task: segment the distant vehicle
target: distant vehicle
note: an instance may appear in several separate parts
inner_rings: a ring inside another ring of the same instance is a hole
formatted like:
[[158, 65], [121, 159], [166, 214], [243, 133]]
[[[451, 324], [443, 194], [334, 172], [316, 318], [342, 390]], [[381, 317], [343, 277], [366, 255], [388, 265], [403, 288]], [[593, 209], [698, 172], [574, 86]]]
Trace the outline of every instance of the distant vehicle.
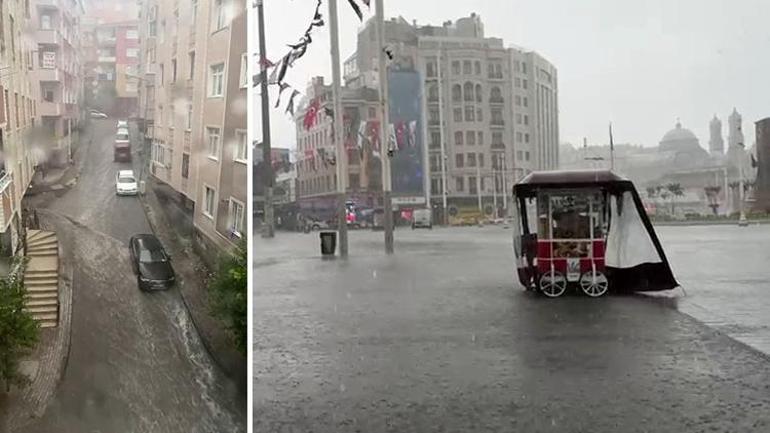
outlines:
[[316, 231], [327, 229], [331, 229], [333, 225], [328, 222], [319, 220], [308, 221], [308, 227], [313, 230]]
[[116, 176], [116, 195], [137, 195], [137, 182], [133, 172], [133, 170], [119, 170]]
[[128, 121], [126, 120], [118, 120], [117, 123], [117, 128], [120, 129], [127, 129], [128, 127]]
[[430, 209], [415, 209], [413, 212], [412, 229], [419, 228], [425, 228], [432, 229], [432, 214]]
[[108, 117], [106, 114], [95, 110], [91, 110], [90, 113], [90, 117], [93, 119], [107, 119]]
[[175, 279], [175, 275], [172, 267], [170, 263], [171, 259], [163, 248], [159, 240], [153, 234], [139, 234], [131, 237], [129, 244], [129, 251], [131, 258], [133, 269], [137, 277], [137, 283], [140, 290], [159, 290], [166, 289], [174, 285]]
[[120, 129], [116, 135], [116, 138], [114, 144], [114, 162], [131, 162], [131, 150], [129, 136], [127, 129]]

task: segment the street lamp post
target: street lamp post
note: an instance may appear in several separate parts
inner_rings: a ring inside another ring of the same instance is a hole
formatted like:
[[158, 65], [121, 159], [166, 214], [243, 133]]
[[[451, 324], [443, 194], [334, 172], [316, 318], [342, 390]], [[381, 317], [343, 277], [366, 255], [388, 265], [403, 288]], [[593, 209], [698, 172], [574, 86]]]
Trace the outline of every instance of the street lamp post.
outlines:
[[331, 46], [333, 106], [333, 133], [337, 156], [336, 160], [337, 188], [338, 200], [337, 205], [339, 242], [340, 246], [340, 257], [347, 257], [348, 251], [347, 212], [346, 204], [347, 168], [347, 153], [343, 139], [344, 118], [342, 108], [342, 99], [339, 42], [338, 31], [337, 0], [329, 0], [328, 4]]
[[742, 152], [740, 156], [739, 169], [739, 199], [740, 213], [738, 225], [742, 227], [748, 225], [745, 213], [745, 190], [744, 192], [745, 185], [745, 148], [743, 144], [739, 144], [744, 152]]
[[264, 176], [264, 206], [265, 226], [262, 233], [263, 238], [274, 238], [273, 194], [274, 176], [272, 170], [270, 124], [269, 109], [269, 98], [267, 78], [266, 45], [264, 27], [264, 21], [263, 0], [256, 0], [258, 20], [260, 78], [262, 127], [263, 137], [262, 141], [263, 149], [263, 163], [265, 171]]
[[379, 95], [381, 114], [381, 147], [385, 147], [381, 153], [382, 181], [384, 217], [384, 237], [386, 254], [392, 254], [394, 250], [393, 217], [391, 193], [391, 148], [389, 128], [388, 80], [387, 65], [385, 59], [385, 33], [383, 0], [377, 0], [375, 7], [377, 37], [379, 85]]

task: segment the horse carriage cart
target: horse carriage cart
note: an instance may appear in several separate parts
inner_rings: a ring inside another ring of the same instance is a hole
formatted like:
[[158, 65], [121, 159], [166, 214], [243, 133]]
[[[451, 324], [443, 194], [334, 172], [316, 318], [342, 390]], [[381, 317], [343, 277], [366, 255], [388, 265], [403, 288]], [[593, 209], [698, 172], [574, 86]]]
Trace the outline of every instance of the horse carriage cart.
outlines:
[[560, 297], [572, 286], [589, 297], [599, 297], [609, 292], [634, 291], [654, 291], [674, 289], [677, 284], [661, 246], [632, 182], [606, 170], [584, 170], [580, 171], [532, 172], [513, 187], [514, 246], [519, 281], [528, 290], [538, 291], [548, 297]]

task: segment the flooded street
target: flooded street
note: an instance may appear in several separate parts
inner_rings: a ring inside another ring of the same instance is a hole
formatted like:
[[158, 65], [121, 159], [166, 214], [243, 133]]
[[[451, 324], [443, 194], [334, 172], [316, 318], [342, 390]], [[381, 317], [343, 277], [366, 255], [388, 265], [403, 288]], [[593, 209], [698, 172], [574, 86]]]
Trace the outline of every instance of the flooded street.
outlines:
[[[768, 335], [760, 313], [750, 313], [757, 303], [763, 252], [746, 250], [736, 240], [769, 237], [768, 226], [752, 226], [734, 235], [738, 227], [714, 226], [706, 227], [660, 227], [658, 232], [678, 280], [686, 287], [686, 298], [678, 288], [665, 301], [645, 296], [617, 296], [595, 299], [574, 295], [552, 300], [525, 293], [515, 281], [510, 231], [498, 227], [396, 231], [396, 255], [384, 256], [381, 232], [352, 231], [349, 261], [320, 259], [318, 234], [279, 233], [273, 241], [255, 237], [254, 342], [254, 409], [256, 431], [279, 431], [291, 427], [323, 432], [388, 431], [696, 431], [703, 430], [760, 431], [770, 427], [770, 379], [765, 355], [726, 336], [723, 329], [707, 326], [718, 317], [734, 330], [750, 330], [758, 341]], [[725, 260], [734, 260], [742, 266], [725, 267]]]
[[176, 289], [154, 293], [139, 292], [130, 264], [127, 243], [131, 235], [151, 232], [138, 197], [118, 197], [115, 193], [115, 170], [132, 168], [139, 174], [140, 157], [135, 153], [133, 164], [113, 162], [112, 142], [115, 128], [115, 120], [94, 121], [92, 145], [87, 150], [82, 172], [77, 185], [59, 197], [51, 198], [47, 210], [56, 229], [65, 255], [74, 262], [71, 346], [65, 371], [56, 393], [42, 419], [31, 423], [24, 432], [89, 432], [93, 431], [154, 432], [185, 432], [246, 431], [245, 415], [241, 408], [245, 404], [236, 387], [216, 366], [204, 348]]

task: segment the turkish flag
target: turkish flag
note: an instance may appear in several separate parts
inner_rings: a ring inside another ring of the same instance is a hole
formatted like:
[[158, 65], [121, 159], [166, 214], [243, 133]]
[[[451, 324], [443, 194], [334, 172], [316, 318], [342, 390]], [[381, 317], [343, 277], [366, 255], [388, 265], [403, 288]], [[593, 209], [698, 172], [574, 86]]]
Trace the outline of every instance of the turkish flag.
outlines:
[[320, 106], [318, 99], [313, 99], [310, 104], [305, 114], [303, 121], [304, 128], [307, 130], [314, 126], [316, 122], [317, 116]]

